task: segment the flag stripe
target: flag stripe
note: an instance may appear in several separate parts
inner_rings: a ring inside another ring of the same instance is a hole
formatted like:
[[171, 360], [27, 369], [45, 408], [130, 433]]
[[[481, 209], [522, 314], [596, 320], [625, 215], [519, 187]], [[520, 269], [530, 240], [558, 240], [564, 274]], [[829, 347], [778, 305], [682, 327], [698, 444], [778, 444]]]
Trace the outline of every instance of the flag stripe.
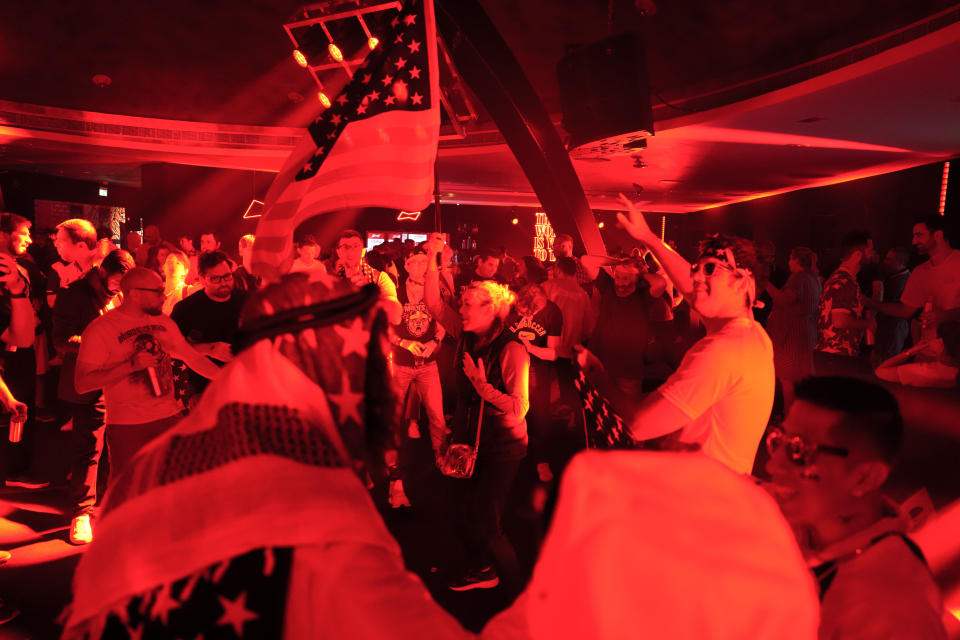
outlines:
[[309, 126], [309, 132], [291, 154], [266, 195], [265, 213], [259, 220], [254, 247], [253, 268], [256, 274], [275, 278], [283, 265], [291, 263], [293, 230], [307, 218], [330, 211], [349, 208], [376, 207], [416, 210], [426, 207], [433, 199], [435, 162], [440, 125], [438, 72], [433, 0], [406, 0], [387, 34], [381, 40], [386, 48], [374, 50], [334, 102]]

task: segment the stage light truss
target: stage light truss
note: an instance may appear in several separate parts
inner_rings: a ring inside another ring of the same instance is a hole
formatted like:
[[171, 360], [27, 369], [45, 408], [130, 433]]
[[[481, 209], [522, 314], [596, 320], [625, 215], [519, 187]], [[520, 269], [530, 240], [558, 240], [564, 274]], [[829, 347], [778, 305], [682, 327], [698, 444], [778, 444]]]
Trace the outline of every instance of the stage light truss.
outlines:
[[[319, 88], [318, 98], [324, 106], [334, 96], [326, 93], [325, 85], [340, 86], [338, 82], [349, 80], [371, 50], [380, 45], [383, 33], [401, 6], [398, 0], [327, 0], [303, 6], [283, 26], [294, 47], [294, 59], [310, 73]], [[440, 38], [438, 45], [439, 76], [442, 112], [441, 140], [466, 138], [466, 126], [478, 119], [478, 114], [443, 42]]]

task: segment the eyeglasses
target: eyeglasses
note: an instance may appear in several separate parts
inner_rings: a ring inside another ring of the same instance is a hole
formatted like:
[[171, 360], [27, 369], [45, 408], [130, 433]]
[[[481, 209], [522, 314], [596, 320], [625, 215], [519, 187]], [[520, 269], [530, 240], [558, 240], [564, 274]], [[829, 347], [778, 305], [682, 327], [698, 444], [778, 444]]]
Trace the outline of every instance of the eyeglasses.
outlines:
[[156, 288], [133, 287], [134, 290], [146, 291], [154, 293], [158, 295], [164, 295], [164, 287]]
[[813, 463], [818, 453], [823, 453], [845, 458], [850, 454], [849, 449], [829, 445], [825, 445], [807, 442], [802, 436], [796, 434], [790, 435], [780, 428], [773, 428], [769, 432], [765, 440], [766, 447], [771, 456], [782, 447], [785, 447], [785, 452], [789, 460], [795, 465], [805, 467]]
[[232, 280], [234, 276], [232, 272], [222, 275], [210, 275], [204, 276], [206, 279], [215, 284], [224, 283]]
[[722, 262], [711, 262], [701, 263], [697, 262], [691, 266], [691, 276], [696, 274], [702, 270], [705, 276], [709, 277], [713, 275], [717, 268], [723, 268], [733, 272], [734, 268], [727, 264]]

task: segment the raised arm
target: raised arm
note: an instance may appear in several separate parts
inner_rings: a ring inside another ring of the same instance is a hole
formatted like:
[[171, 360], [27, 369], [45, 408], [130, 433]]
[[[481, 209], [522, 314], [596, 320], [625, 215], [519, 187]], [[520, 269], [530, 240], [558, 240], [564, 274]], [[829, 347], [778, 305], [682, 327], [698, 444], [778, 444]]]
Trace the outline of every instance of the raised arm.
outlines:
[[428, 261], [427, 271], [425, 275], [424, 300], [431, 314], [439, 321], [446, 332], [455, 337], [459, 337], [461, 329], [459, 315], [445, 303], [441, 291], [440, 279], [441, 275], [437, 262], [437, 256], [441, 254], [444, 247], [444, 243], [442, 235], [438, 233], [432, 233], [425, 245]]
[[690, 270], [691, 266], [686, 260], [670, 247], [659, 239], [656, 234], [652, 231], [644, 218], [642, 213], [636, 209], [632, 202], [620, 193], [620, 199], [627, 209], [627, 214], [618, 213], [617, 218], [624, 228], [631, 236], [650, 250], [656, 259], [663, 267], [669, 279], [686, 299], [690, 302], [693, 286]]

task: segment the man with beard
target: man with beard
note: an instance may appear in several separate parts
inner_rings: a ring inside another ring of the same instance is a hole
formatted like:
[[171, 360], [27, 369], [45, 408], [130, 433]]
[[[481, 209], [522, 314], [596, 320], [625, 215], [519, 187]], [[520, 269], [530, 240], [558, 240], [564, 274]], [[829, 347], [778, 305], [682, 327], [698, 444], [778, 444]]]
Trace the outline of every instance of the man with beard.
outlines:
[[944, 322], [960, 320], [960, 251], [952, 248], [946, 221], [943, 217], [934, 215], [917, 222], [913, 227], [913, 245], [921, 255], [929, 256], [929, 260], [916, 267], [911, 274], [899, 302], [879, 303], [865, 301], [865, 305], [888, 315], [900, 318], [911, 318], [918, 314], [922, 329], [920, 339], [931, 340], [936, 338], [937, 326]]
[[[756, 253], [751, 241], [738, 237], [716, 234], [701, 241], [699, 259], [692, 265], [660, 240], [628, 199], [620, 196], [630, 215], [618, 214], [618, 219], [630, 235], [648, 247], [692, 308], [702, 317], [708, 334], [687, 351], [679, 367], [657, 391], [647, 396], [634, 408], [624, 398], [620, 407], [633, 410], [627, 421], [626, 433], [636, 442], [671, 434], [669, 446], [682, 449], [698, 448], [741, 474], [750, 472], [773, 405], [775, 381], [772, 345], [762, 326], [753, 319], [752, 310], [756, 297]], [[577, 359], [587, 372], [603, 368], [597, 357], [582, 350]], [[593, 377], [603, 384], [603, 376], [598, 373]]]
[[928, 500], [914, 498], [898, 506], [881, 493], [902, 439], [903, 426], [897, 400], [889, 391], [873, 383], [845, 377], [814, 377], [800, 381], [795, 388], [795, 399], [782, 426], [769, 432], [766, 442], [771, 456], [766, 468], [771, 478], [769, 487], [790, 524], [810, 568], [818, 582], [821, 607], [819, 638], [863, 638], [938, 639], [947, 637], [942, 623], [943, 605], [938, 588], [919, 548], [908, 536], [933, 509]]
[[554, 238], [553, 245], [553, 252], [557, 260], [549, 264], [548, 271], [548, 275], [550, 279], [555, 279], [564, 276], [559, 267], [560, 261], [565, 258], [569, 258], [574, 261], [576, 268], [575, 278], [578, 284], [589, 292], [592, 287], [593, 279], [581, 263], [580, 259], [576, 258], [573, 253], [574, 246], [573, 239], [569, 234], [561, 233]]
[[62, 360], [57, 396], [66, 406], [72, 421], [72, 464], [70, 476], [71, 495], [75, 508], [69, 535], [70, 541], [75, 544], [87, 543], [90, 539], [90, 518], [97, 495], [97, 476], [99, 459], [102, 451], [104, 418], [101, 394], [97, 391], [79, 395], [73, 385], [81, 337], [84, 329], [107, 309], [120, 291], [120, 281], [124, 274], [135, 266], [133, 256], [126, 251], [116, 250], [107, 255], [99, 267], [93, 268], [81, 279], [71, 284], [58, 295], [53, 312], [53, 343]]
[[181, 408], [174, 396], [171, 357], [183, 360], [192, 370], [208, 378], [216, 377], [219, 369], [185, 341], [175, 323], [161, 313], [163, 298], [163, 283], [159, 275], [147, 268], [137, 267], [127, 272], [120, 280], [123, 302], [92, 321], [82, 333], [75, 374], [75, 388], [79, 395], [102, 389], [106, 408], [106, 423], [105, 437], [108, 450], [111, 474], [118, 473], [142, 446], [174, 424], [180, 416]]
[[[241, 311], [248, 296], [247, 292], [235, 288], [235, 281], [231, 262], [224, 252], [217, 250], [201, 254], [198, 260], [199, 278], [203, 289], [188, 296], [175, 305], [170, 315], [182, 334], [187, 337], [197, 350], [223, 363], [231, 359], [229, 344], [233, 339], [238, 326]], [[187, 401], [203, 392], [207, 384], [206, 380], [195, 375], [188, 375], [184, 396]]]
[[653, 316], [655, 301], [665, 290], [665, 281], [658, 276], [645, 273], [645, 268], [634, 259], [626, 259], [614, 264], [610, 274], [600, 266], [594, 257], [586, 257], [583, 261], [588, 273], [594, 277], [595, 287], [599, 294], [596, 326], [588, 342], [591, 352], [598, 357], [619, 390], [628, 395], [635, 396], [641, 393], [644, 374], [644, 361], [651, 335], [651, 321], [661, 319]]

